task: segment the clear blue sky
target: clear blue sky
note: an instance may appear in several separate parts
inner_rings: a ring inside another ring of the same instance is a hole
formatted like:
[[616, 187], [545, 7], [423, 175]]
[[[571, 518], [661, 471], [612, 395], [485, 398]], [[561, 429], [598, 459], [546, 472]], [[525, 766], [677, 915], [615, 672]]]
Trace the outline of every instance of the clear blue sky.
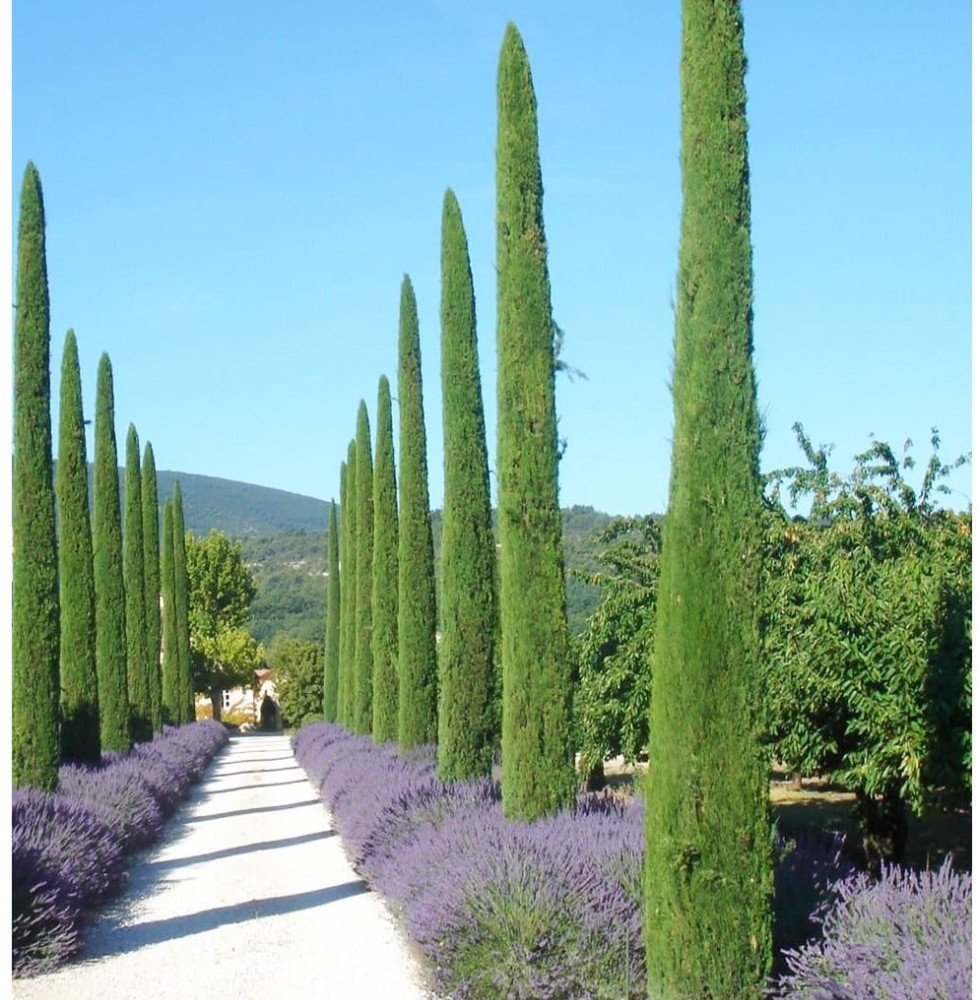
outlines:
[[[102, 350], [113, 359], [119, 446], [130, 421], [154, 445], [158, 467], [249, 481], [324, 498], [334, 496], [361, 397], [374, 424], [378, 377], [395, 377], [399, 289], [403, 272], [414, 280], [419, 303], [432, 505], [442, 501], [438, 300], [441, 203], [446, 185], [459, 197], [471, 245], [491, 463], [495, 450], [495, 85], [498, 51], [508, 19], [518, 24], [530, 57], [538, 101], [553, 312], [566, 334], [564, 356], [587, 380], [557, 379], [558, 428], [569, 444], [561, 466], [561, 501], [619, 513], [660, 511], [667, 501], [672, 413], [669, 390], [679, 218], [679, 0], [381, 3], [112, 0], [15, 1], [13, 5], [13, 225], [23, 167], [31, 159], [40, 169], [46, 204], [55, 397], [65, 329], [78, 334], [86, 409], [93, 410], [96, 367]], [[816, 442], [835, 443], [836, 465], [845, 472], [873, 434], [898, 446], [910, 436], [926, 461], [931, 426], [940, 427], [945, 458], [971, 449], [971, 9], [967, 0], [744, 0], [755, 281], [755, 357], [766, 432], [762, 469], [799, 461], [791, 424], [800, 420]], [[955, 507], [970, 500], [971, 470], [956, 475]]]

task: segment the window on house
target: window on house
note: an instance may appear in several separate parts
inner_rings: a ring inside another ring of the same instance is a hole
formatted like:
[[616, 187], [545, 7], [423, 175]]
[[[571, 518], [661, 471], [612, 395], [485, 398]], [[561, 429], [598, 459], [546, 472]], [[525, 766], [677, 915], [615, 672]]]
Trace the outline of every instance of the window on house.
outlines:
[[222, 695], [222, 706], [224, 710], [228, 710], [231, 706], [231, 692], [228, 690], [223, 690]]

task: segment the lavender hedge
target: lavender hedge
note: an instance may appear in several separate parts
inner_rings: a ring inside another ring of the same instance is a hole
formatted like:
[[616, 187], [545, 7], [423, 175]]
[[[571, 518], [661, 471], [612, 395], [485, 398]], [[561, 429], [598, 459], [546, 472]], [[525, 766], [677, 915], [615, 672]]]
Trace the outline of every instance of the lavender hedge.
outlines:
[[[293, 739], [296, 758], [321, 793], [356, 868], [386, 899], [429, 962], [439, 990], [447, 996], [475, 1000], [519, 997], [523, 1000], [630, 1000], [645, 997], [646, 983], [641, 915], [641, 868], [644, 843], [642, 804], [593, 795], [579, 796], [575, 809], [532, 824], [511, 823], [502, 817], [499, 784], [485, 780], [440, 784], [435, 775], [435, 749], [423, 747], [405, 761], [392, 743], [379, 746], [332, 723], [315, 723], [302, 728]], [[832, 913], [840, 892], [861, 900], [870, 889], [864, 877], [856, 875], [839, 836], [779, 833], [775, 846], [776, 942], [785, 952], [778, 971], [790, 972], [789, 961], [794, 963], [794, 979], [782, 979], [785, 1000], [830, 1000], [887, 993], [812, 993], [803, 977], [821, 961], [804, 945], [824, 928], [830, 953], [844, 955], [855, 939]], [[964, 893], [970, 916], [970, 881], [949, 895], [949, 874], [929, 898], [936, 914], [938, 895], [961, 918]], [[948, 947], [939, 953], [958, 979], [970, 979], [970, 959]], [[892, 961], [912, 965], [916, 960], [910, 949], [890, 949]], [[870, 959], [866, 945], [850, 953], [848, 968]], [[925, 922], [908, 916], [894, 900], [892, 904], [915, 929]], [[866, 938], [871, 922], [858, 924]], [[945, 994], [908, 994], [938, 998]]]
[[152, 843], [161, 835], [163, 824], [229, 738], [221, 724], [210, 721], [166, 729], [151, 742], [138, 745], [128, 754], [106, 753], [98, 767], [65, 765], [60, 768], [58, 793], [52, 794], [27, 788], [14, 790], [12, 804], [13, 976], [33, 975], [59, 966], [82, 948], [82, 928], [95, 909], [117, 893], [124, 883], [126, 856]]

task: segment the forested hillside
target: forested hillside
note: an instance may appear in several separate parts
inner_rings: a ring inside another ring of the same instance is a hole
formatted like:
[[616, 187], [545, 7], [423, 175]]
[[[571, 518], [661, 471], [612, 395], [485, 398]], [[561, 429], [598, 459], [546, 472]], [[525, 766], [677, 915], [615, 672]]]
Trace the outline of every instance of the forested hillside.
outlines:
[[[252, 633], [267, 646], [274, 636], [281, 633], [295, 639], [318, 640], [322, 637], [325, 619], [326, 569], [326, 532], [291, 529], [262, 537], [241, 536], [243, 557], [256, 577], [258, 594], [253, 605]], [[574, 577], [574, 570], [593, 572], [598, 569], [599, 535], [612, 519], [611, 515], [578, 506], [563, 511], [564, 545], [567, 576], [567, 608], [571, 632], [576, 635], [598, 603], [599, 589]], [[442, 519], [440, 509], [431, 514], [436, 564], [436, 574], [440, 574], [441, 535]], [[206, 532], [212, 525], [195, 528], [195, 533]]]

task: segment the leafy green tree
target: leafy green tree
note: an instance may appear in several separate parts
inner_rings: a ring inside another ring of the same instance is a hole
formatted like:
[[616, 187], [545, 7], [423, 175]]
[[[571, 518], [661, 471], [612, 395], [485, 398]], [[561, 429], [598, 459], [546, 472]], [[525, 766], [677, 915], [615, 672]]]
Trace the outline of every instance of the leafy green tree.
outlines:
[[189, 583], [187, 569], [186, 537], [181, 488], [179, 482], [175, 482], [173, 489], [173, 568], [176, 641], [178, 654], [177, 693], [178, 720], [181, 724], [195, 721], [194, 686], [192, 668], [189, 618]]
[[163, 722], [169, 725], [178, 725], [182, 714], [180, 699], [179, 662], [174, 571], [174, 549], [173, 504], [169, 498], [164, 503], [162, 537], [161, 572], [161, 625], [162, 639], [161, 680], [162, 716]]
[[372, 642], [373, 627], [372, 604], [373, 575], [372, 570], [374, 526], [373, 493], [373, 473], [369, 421], [365, 403], [361, 399], [357, 416], [356, 455], [356, 514], [357, 607], [355, 641], [355, 664], [353, 688], [353, 711], [351, 728], [358, 733], [371, 733], [373, 720], [372, 703], [373, 663]]
[[761, 579], [762, 492], [758, 464], [761, 433], [752, 360], [751, 298], [752, 286], [742, 18], [738, 0], [682, 0], [681, 132], [682, 209], [673, 383], [674, 424], [669, 506], [664, 522], [650, 719], [649, 776], [646, 799], [645, 934], [650, 995], [665, 1000], [706, 996], [740, 1000], [759, 997], [771, 963], [773, 877], [768, 792], [769, 761], [761, 744], [759, 611]]
[[98, 764], [101, 756], [99, 725], [92, 536], [87, 477], [86, 449], [79, 362], [75, 334], [69, 329], [65, 339], [61, 373], [59, 442], [56, 483], [60, 534], [58, 550], [59, 561], [60, 615], [61, 761], [70, 763]]
[[188, 590], [188, 608], [193, 686], [194, 690], [211, 696], [214, 719], [220, 719], [223, 690], [239, 686], [250, 686], [254, 672], [264, 661], [262, 648], [248, 633], [252, 605], [256, 592], [254, 577], [244, 562], [240, 543], [213, 529], [205, 538], [198, 539], [188, 532], [185, 537]]
[[576, 788], [572, 736], [572, 668], [566, 623], [560, 513], [557, 496], [558, 449], [554, 394], [555, 352], [542, 209], [543, 186], [538, 152], [536, 102], [527, 55], [515, 24], [507, 25], [498, 70], [498, 126], [496, 156], [497, 210], [497, 373], [501, 647], [503, 676], [502, 761], [503, 807], [507, 817], [530, 820], [572, 804]]
[[101, 749], [127, 752], [132, 746], [127, 681], [127, 663], [123, 542], [117, 452], [114, 425], [114, 401], [112, 368], [108, 355], [103, 353], [98, 366], [95, 426], [93, 545], [96, 604], [96, 657], [98, 680]]
[[386, 376], [381, 376], [378, 389], [377, 418], [378, 422], [373, 487], [374, 509], [374, 547], [372, 560], [373, 672], [372, 703], [373, 707], [372, 732], [375, 742], [379, 743], [396, 740], [398, 729], [398, 649], [397, 630], [398, 608], [398, 518], [390, 387]]
[[[971, 513], [957, 514], [936, 506], [949, 468], [940, 461], [937, 431], [932, 438], [933, 452], [918, 491], [905, 474], [915, 466], [908, 441], [901, 460], [886, 443], [877, 442], [857, 457], [854, 471], [845, 478], [829, 470], [827, 448], [814, 448], [799, 424], [794, 428], [808, 465], [775, 471], [768, 477], [771, 520], [767, 541], [765, 660], [769, 735], [778, 758], [799, 773], [821, 772], [855, 791], [866, 863], [877, 872], [881, 861], [902, 862], [908, 838], [907, 810], [922, 814], [929, 785], [970, 792], [971, 554]], [[811, 501], [807, 518], [792, 514], [800, 500]], [[781, 505], [781, 490], [787, 484], [789, 507]]]
[[605, 571], [587, 576], [602, 589], [601, 603], [588, 620], [576, 646], [579, 679], [575, 692], [575, 713], [580, 772], [598, 778], [605, 759], [621, 754], [630, 763], [646, 757], [649, 740], [649, 714], [661, 526], [657, 516], [618, 518], [601, 534], [602, 542], [611, 546], [600, 555]]
[[12, 765], [14, 786], [28, 785], [51, 791], [57, 787], [59, 752], [59, 589], [53, 477], [49, 363], [50, 353], [49, 306], [46, 265], [44, 208], [39, 175], [33, 163], [27, 163], [21, 188], [18, 245], [14, 365], [13, 560]]
[[161, 732], [162, 726], [161, 651], [162, 645], [160, 599], [161, 595], [159, 529], [159, 505], [155, 458], [151, 444], [147, 441], [144, 447], [142, 470], [142, 502], [147, 656], [150, 674], [151, 718], [153, 732]]
[[420, 342], [416, 299], [410, 279], [406, 274], [402, 283], [400, 304], [398, 385], [400, 428], [400, 495], [398, 541], [398, 743], [401, 751], [437, 739], [437, 679], [435, 575], [429, 499], [421, 371]]
[[354, 438], [348, 445], [346, 468], [346, 481], [342, 507], [341, 592], [344, 596], [341, 606], [341, 652], [338, 692], [339, 722], [346, 727], [352, 729], [356, 646], [357, 607], [356, 504], [356, 442]]
[[321, 718], [321, 711], [323, 704], [324, 651], [321, 643], [296, 640], [280, 635], [271, 642], [268, 653], [268, 663], [275, 671], [276, 690], [285, 724], [297, 728], [308, 720]]
[[[327, 539], [328, 553], [326, 634], [325, 638], [323, 714], [326, 721], [336, 721], [338, 717], [338, 689], [340, 648], [341, 585], [339, 563], [339, 536], [337, 522], [336, 505], [335, 500], [330, 503], [328, 516]], [[345, 463], [341, 470], [341, 498], [345, 471]]]
[[460, 208], [452, 190], [445, 193], [442, 218], [441, 363], [443, 409], [445, 491], [441, 558], [441, 637], [438, 652], [439, 678], [438, 775], [444, 780], [473, 778], [491, 773], [493, 747], [497, 739], [495, 704], [498, 628], [495, 582], [495, 543], [492, 530], [486, 438], [478, 360], [474, 295], [468, 249]]
[[139, 443], [136, 428], [130, 423], [127, 434], [125, 482], [124, 552], [124, 575], [126, 610], [127, 684], [130, 709], [130, 726], [133, 740], [138, 742], [151, 740], [153, 735], [151, 666], [147, 649], [145, 602], [146, 598], [145, 587], [142, 487]]

